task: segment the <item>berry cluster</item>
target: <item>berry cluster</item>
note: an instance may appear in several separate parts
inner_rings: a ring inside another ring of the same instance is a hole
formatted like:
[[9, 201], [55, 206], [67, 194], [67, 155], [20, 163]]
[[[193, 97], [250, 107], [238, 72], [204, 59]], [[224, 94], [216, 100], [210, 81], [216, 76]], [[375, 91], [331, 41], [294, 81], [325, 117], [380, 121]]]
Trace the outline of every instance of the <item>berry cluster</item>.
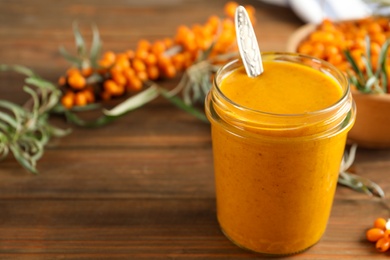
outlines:
[[390, 219], [388, 220], [383, 219], [385, 218], [377, 218], [374, 223], [374, 227], [370, 229], [366, 232], [366, 238], [371, 242], [375, 242], [376, 244], [376, 249], [380, 252], [386, 252], [390, 247]]
[[[235, 9], [239, 5], [235, 2], [229, 2], [224, 6], [225, 18], [220, 18], [215, 15], [210, 16], [205, 24], [196, 24], [191, 27], [180, 25], [177, 29], [176, 35], [172, 38], [167, 38], [153, 42], [143, 39], [139, 41], [135, 50], [128, 50], [122, 53], [115, 53], [111, 51], [105, 52], [95, 68], [91, 66], [84, 68], [70, 68], [66, 74], [59, 79], [59, 85], [65, 90], [61, 102], [64, 107], [69, 109], [75, 106], [81, 106], [101, 100], [105, 100], [142, 90], [145, 80], [157, 80], [163, 78], [173, 78], [179, 73], [184, 71], [195, 62], [201, 53], [211, 48], [210, 57], [238, 50], [235, 39], [234, 16]], [[254, 23], [254, 8], [250, 6], [245, 7]]]

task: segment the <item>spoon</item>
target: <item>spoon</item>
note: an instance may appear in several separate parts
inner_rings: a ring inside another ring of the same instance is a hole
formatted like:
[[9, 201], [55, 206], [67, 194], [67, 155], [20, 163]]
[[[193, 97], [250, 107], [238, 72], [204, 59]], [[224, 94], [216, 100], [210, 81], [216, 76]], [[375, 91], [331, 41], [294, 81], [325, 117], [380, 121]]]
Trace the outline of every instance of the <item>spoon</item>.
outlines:
[[264, 71], [260, 52], [255, 33], [254, 31], [246, 9], [242, 6], [237, 6], [235, 13], [235, 23], [236, 35], [239, 52], [247, 74], [250, 77], [256, 77], [263, 73]]

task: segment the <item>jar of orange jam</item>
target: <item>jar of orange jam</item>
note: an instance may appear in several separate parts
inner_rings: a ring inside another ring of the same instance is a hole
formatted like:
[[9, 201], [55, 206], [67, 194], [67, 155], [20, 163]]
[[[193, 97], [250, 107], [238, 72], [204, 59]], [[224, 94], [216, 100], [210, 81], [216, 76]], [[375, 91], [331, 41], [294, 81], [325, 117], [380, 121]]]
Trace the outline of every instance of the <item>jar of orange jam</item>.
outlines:
[[290, 53], [262, 53], [264, 73], [255, 78], [248, 77], [241, 62], [237, 60], [229, 63], [220, 69], [215, 77], [213, 86], [206, 99], [206, 113], [211, 125], [217, 205], [217, 217], [223, 233], [234, 243], [243, 248], [268, 255], [287, 255], [304, 251], [319, 241], [325, 230], [329, 218], [348, 132], [354, 123], [356, 108], [350, 92], [348, 81], [343, 73], [327, 62], [311, 57]]

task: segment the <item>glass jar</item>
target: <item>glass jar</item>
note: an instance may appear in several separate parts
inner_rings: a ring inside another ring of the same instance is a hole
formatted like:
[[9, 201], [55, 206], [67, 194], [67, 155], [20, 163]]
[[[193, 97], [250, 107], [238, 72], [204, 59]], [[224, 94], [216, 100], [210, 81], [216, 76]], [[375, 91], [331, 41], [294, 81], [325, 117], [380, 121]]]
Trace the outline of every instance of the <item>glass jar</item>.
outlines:
[[308, 67], [332, 77], [342, 89], [342, 97], [333, 105], [324, 109], [300, 114], [281, 114], [269, 113], [244, 107], [227, 98], [220, 88], [222, 80], [242, 65], [238, 60], [230, 62], [219, 70], [216, 74], [213, 85], [206, 99], [206, 114], [211, 123], [218, 220], [223, 233], [234, 243], [241, 247], [257, 252], [270, 255], [286, 255], [300, 252], [310, 247], [319, 241], [325, 230], [331, 210], [341, 162], [348, 132], [354, 122], [356, 109], [350, 91], [348, 82], [343, 73], [327, 62], [311, 57], [290, 53], [262, 53], [262, 61], [286, 62]]

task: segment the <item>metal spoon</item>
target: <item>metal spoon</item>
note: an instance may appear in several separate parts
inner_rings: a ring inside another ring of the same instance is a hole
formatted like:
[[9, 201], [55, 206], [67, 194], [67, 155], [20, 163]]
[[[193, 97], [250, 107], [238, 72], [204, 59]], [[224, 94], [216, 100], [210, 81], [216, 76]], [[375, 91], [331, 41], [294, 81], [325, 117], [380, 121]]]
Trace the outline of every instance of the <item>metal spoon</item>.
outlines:
[[263, 73], [264, 70], [263, 67], [260, 50], [257, 41], [256, 36], [254, 31], [246, 9], [242, 6], [237, 6], [235, 13], [235, 22], [236, 36], [240, 55], [245, 68], [246, 72], [249, 77], [256, 77]]

